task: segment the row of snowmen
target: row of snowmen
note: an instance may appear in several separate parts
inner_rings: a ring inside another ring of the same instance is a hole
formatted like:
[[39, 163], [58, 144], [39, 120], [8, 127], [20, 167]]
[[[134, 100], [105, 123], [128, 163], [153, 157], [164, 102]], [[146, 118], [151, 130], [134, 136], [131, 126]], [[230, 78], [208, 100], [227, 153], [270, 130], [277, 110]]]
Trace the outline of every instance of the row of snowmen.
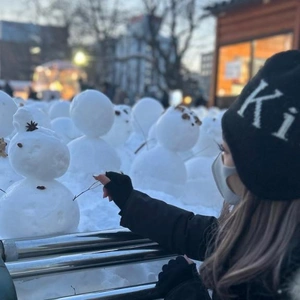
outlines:
[[203, 107], [192, 110], [184, 106], [170, 107], [165, 111], [161, 104], [153, 98], [142, 98], [132, 108], [126, 105], [114, 105], [104, 94], [95, 90], [87, 90], [77, 95], [71, 103], [64, 101], [38, 102], [12, 98], [0, 90], [0, 166], [2, 171], [0, 175], [0, 238], [30, 237], [71, 232], [76, 231], [80, 218], [80, 210], [73, 193], [62, 182], [70, 180], [79, 181], [89, 184], [93, 183], [93, 175], [109, 170], [121, 171], [130, 175], [136, 188], [143, 190], [157, 190], [181, 199], [187, 204], [198, 204], [219, 209], [222, 201], [212, 179], [210, 169], [213, 160], [218, 153], [218, 144], [221, 140], [221, 128], [220, 121], [222, 113], [218, 108], [207, 109]]

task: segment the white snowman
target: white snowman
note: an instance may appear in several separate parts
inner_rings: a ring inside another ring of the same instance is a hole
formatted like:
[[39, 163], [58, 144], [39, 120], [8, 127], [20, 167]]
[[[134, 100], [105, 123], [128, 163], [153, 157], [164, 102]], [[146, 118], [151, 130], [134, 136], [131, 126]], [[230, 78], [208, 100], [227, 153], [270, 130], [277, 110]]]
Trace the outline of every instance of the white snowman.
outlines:
[[155, 190], [163, 192], [176, 197], [182, 196], [187, 177], [187, 174], [184, 162], [178, 153], [184, 151], [191, 149], [195, 144], [198, 138], [200, 121], [196, 115], [187, 108], [182, 106], [168, 108], [166, 112], [158, 120], [155, 128], [158, 145], [151, 149], [143, 152], [137, 156], [133, 163], [130, 174], [132, 178], [134, 185], [138, 188], [146, 190]]
[[1, 91], [0, 92], [0, 170], [1, 168], [0, 177], [0, 195], [12, 184], [17, 181], [21, 179], [21, 176], [15, 172], [10, 163], [8, 156], [8, 151], [9, 137], [12, 133], [14, 129], [13, 122], [13, 116], [17, 110], [17, 106], [12, 98], [7, 94]]
[[59, 117], [69, 117], [70, 115], [70, 102], [68, 101], [63, 100], [59, 100], [57, 101], [53, 101], [53, 105], [50, 106], [49, 111], [48, 113], [51, 120], [52, 120]]
[[115, 105], [114, 108], [115, 116], [113, 125], [109, 132], [105, 135], [101, 137], [116, 150], [121, 160], [121, 166], [120, 168], [122, 172], [127, 173], [129, 172], [131, 164], [134, 158], [134, 154], [125, 146], [125, 143], [128, 139], [132, 131], [131, 118], [130, 119], [131, 108], [126, 105]]
[[185, 194], [183, 201], [185, 204], [192, 205], [199, 205], [211, 209], [211, 214], [218, 215], [222, 206], [223, 200], [218, 190], [214, 180], [211, 168], [213, 162], [220, 151], [218, 144], [222, 143], [221, 119], [218, 116], [214, 117], [205, 116], [202, 123], [200, 136], [198, 141], [193, 149], [194, 153], [194, 157], [187, 161], [186, 165], [188, 177], [186, 185]]
[[51, 126], [52, 128], [64, 143], [67, 144], [73, 140], [81, 136], [82, 136], [82, 134], [74, 124], [71, 118], [69, 117], [57, 117], [51, 121]]
[[149, 131], [153, 124], [157, 121], [164, 111], [163, 107], [159, 101], [153, 98], [146, 97], [141, 99], [133, 106], [131, 114], [131, 119], [133, 130], [132, 134], [126, 144], [129, 149], [134, 152], [143, 144], [148, 141], [148, 135]]
[[87, 90], [77, 95], [72, 101], [70, 109], [70, 115], [75, 125], [84, 135], [72, 141], [68, 144], [71, 156], [69, 172], [74, 174], [77, 173], [84, 173], [86, 178], [92, 178], [92, 175], [97, 174], [102, 171], [112, 170], [115, 171], [120, 171], [121, 162], [116, 150], [105, 141], [101, 137], [108, 133], [113, 126], [115, 115], [112, 102], [101, 92], [94, 90]]
[[69, 152], [67, 146], [61, 142], [54, 132], [46, 128], [40, 127], [33, 121], [27, 122], [24, 127], [24, 122], [26, 115], [22, 111], [18, 111], [14, 116], [14, 123], [18, 131], [10, 143], [8, 151], [8, 155], [13, 168], [21, 175], [25, 178], [11, 185], [6, 192], [0, 199], [0, 234], [1, 238], [18, 238], [31, 237], [72, 232], [76, 231], [79, 221], [80, 216], [77, 202], [73, 201], [74, 195], [63, 185], [54, 179], [61, 176], [67, 171], [69, 163]]

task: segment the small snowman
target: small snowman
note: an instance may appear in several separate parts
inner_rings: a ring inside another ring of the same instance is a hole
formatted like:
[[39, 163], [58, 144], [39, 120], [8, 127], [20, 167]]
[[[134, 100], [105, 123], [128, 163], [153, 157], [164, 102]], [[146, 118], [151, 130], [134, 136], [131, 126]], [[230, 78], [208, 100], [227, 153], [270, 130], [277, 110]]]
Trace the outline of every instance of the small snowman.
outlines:
[[105, 135], [102, 138], [116, 150], [121, 160], [121, 168], [122, 172], [127, 173], [129, 172], [131, 164], [134, 158], [134, 154], [125, 146], [125, 143], [128, 139], [132, 131], [132, 128], [130, 114], [130, 107], [126, 105], [115, 105], [114, 108], [115, 116], [113, 125], [109, 132]]
[[3, 191], [0, 191], [0, 195], [12, 184], [17, 181], [21, 179], [21, 176], [15, 172], [10, 163], [8, 156], [8, 151], [9, 137], [13, 132], [14, 128], [13, 123], [13, 116], [17, 110], [17, 106], [12, 98], [7, 94], [1, 91], [0, 92], [0, 152], [0, 170], [1, 168], [0, 177], [0, 189]]
[[112, 127], [106, 135], [102, 136], [103, 139], [107, 142], [113, 147], [118, 147], [122, 145], [126, 142], [130, 135], [132, 131], [131, 121], [130, 116], [130, 111], [127, 107], [123, 107], [123, 105], [115, 105], [114, 108], [114, 112], [115, 116], [113, 125]]
[[62, 141], [66, 144], [79, 137], [83, 135], [82, 134], [74, 124], [71, 118], [69, 117], [57, 117], [51, 121], [51, 124], [52, 130], [56, 132], [56, 133]]
[[137, 156], [133, 163], [130, 174], [132, 178], [134, 185], [138, 188], [146, 190], [155, 190], [163, 192], [176, 197], [182, 196], [187, 177], [186, 167], [182, 159], [178, 153], [184, 151], [191, 149], [195, 144], [198, 138], [199, 132], [199, 127], [201, 123], [197, 116], [187, 108], [182, 106], [168, 108], [167, 110], [160, 118], [157, 122], [155, 129], [158, 143], [155, 147], [143, 152]]
[[50, 108], [48, 113], [51, 120], [61, 117], [69, 117], [70, 115], [70, 101], [60, 100], [58, 101], [54, 101]]
[[105, 141], [101, 137], [108, 133], [113, 126], [115, 115], [112, 102], [101, 92], [94, 90], [86, 90], [75, 97], [72, 102], [70, 109], [70, 115], [75, 125], [84, 135], [72, 141], [68, 144], [71, 158], [69, 172], [74, 174], [77, 173], [84, 173], [86, 178], [92, 178], [92, 175], [97, 174], [101, 171], [111, 170], [116, 171], [120, 171], [121, 162], [116, 150]]
[[141, 99], [133, 106], [131, 116], [131, 121], [133, 129], [133, 132], [129, 139], [127, 143], [128, 148], [134, 153], [143, 143], [147, 142], [148, 136], [149, 131], [153, 124], [157, 121], [164, 111], [163, 107], [159, 101], [153, 98], [146, 97]]
[[1, 238], [18, 238], [31, 237], [72, 232], [76, 231], [79, 221], [79, 210], [77, 202], [73, 201], [74, 196], [67, 188], [55, 179], [61, 176], [67, 171], [69, 163], [69, 152], [67, 146], [60, 141], [51, 130], [39, 126], [33, 121], [27, 122], [24, 127], [24, 118], [25, 114], [21, 112], [14, 114], [14, 124], [18, 132], [11, 141], [8, 150], [8, 156], [13, 167], [17, 172], [25, 178], [11, 185], [6, 192], [0, 199], [0, 234]]
[[214, 215], [218, 215], [222, 206], [223, 200], [214, 181], [213, 175], [211, 170], [212, 164], [216, 157], [220, 152], [218, 144], [222, 143], [221, 117], [212, 117], [206, 116], [203, 120], [200, 136], [198, 141], [193, 149], [194, 153], [194, 157], [187, 161], [186, 165], [188, 177], [185, 192], [185, 197], [183, 198], [183, 202], [188, 205], [199, 205], [203, 207], [211, 209], [211, 213]]

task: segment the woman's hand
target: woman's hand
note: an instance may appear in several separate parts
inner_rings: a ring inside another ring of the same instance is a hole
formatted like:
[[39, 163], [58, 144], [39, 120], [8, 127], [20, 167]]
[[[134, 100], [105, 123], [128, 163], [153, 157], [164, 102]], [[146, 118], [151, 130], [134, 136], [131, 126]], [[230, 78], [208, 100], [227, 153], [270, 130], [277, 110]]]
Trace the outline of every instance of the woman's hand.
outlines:
[[105, 174], [101, 174], [93, 177], [104, 185], [103, 190], [103, 198], [108, 197], [110, 201], [114, 201], [117, 206], [121, 209], [124, 207], [133, 189], [132, 183], [130, 177], [126, 175], [114, 172], [106, 172]]
[[184, 255], [185, 256], [179, 256], [175, 259], [172, 259], [166, 264], [162, 267], [162, 272], [158, 276], [158, 281], [156, 285], [156, 289], [159, 296], [165, 299], [184, 299], [187, 297], [190, 299], [194, 299], [211, 300], [207, 289], [203, 284], [199, 274], [195, 263]]
[[159, 273], [158, 277], [158, 281], [156, 286], [161, 296], [165, 297], [169, 292], [179, 285], [186, 281], [191, 280], [199, 276], [195, 263], [187, 258], [188, 257], [179, 256], [175, 259], [172, 259], [166, 264], [162, 267], [162, 272]]
[[108, 197], [110, 202], [111, 201], [112, 201], [111, 197], [108, 192], [108, 191], [105, 187], [105, 185], [109, 183], [111, 180], [104, 174], [98, 174], [100, 175], [95, 175], [93, 176], [94, 178], [95, 179], [103, 184], [103, 198], [104, 198]]

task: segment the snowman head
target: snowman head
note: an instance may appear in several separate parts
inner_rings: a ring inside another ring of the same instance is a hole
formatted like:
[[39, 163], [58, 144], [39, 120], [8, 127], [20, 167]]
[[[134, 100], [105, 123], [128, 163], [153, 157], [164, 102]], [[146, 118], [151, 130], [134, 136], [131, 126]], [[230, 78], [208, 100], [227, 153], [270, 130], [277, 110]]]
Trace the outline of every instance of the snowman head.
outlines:
[[114, 111], [112, 103], [107, 96], [100, 92], [95, 90], [87, 90], [77, 95], [73, 100], [70, 107], [70, 116], [74, 123], [77, 128], [84, 134], [89, 137], [95, 138], [106, 134], [111, 128], [113, 124], [114, 120]]
[[103, 137], [104, 140], [108, 142], [111, 146], [116, 147], [123, 145], [129, 137], [132, 131], [130, 115], [130, 106], [129, 108], [124, 105], [116, 105], [115, 107], [114, 105], [114, 110], [115, 114], [114, 123], [110, 131], [104, 136]]
[[70, 101], [60, 100], [59, 101], [55, 101], [53, 105], [49, 108], [49, 116], [51, 120], [52, 120], [59, 117], [69, 117], [70, 113]]
[[13, 124], [13, 116], [17, 110], [17, 106], [12, 98], [7, 94], [1, 91], [0, 92], [0, 137], [5, 137], [9, 135], [13, 132], [14, 129]]
[[19, 107], [15, 114], [13, 116], [13, 124], [15, 128], [18, 132], [24, 132], [28, 129], [26, 127], [28, 122], [29, 124], [31, 120], [39, 124], [38, 128], [39, 127], [51, 128], [51, 124], [50, 119], [46, 113], [42, 110], [38, 108], [34, 107], [26, 106], [21, 106], [23, 107]]
[[147, 138], [149, 131], [151, 127], [158, 119], [162, 114], [164, 111], [164, 109], [160, 102], [153, 98], [146, 97], [148, 98], [142, 98], [133, 106], [131, 116], [133, 128], [135, 132], [144, 136], [144, 138]]
[[34, 121], [30, 121], [25, 125], [25, 130], [20, 129], [10, 142], [8, 152], [9, 159], [12, 166], [16, 172], [26, 177], [39, 179], [42, 180], [50, 180], [62, 176], [68, 169], [70, 158], [69, 151], [66, 145], [62, 143], [60, 139], [54, 134], [54, 132], [46, 128], [40, 127]]
[[164, 147], [172, 151], [178, 152], [190, 150], [195, 144], [199, 136], [199, 129], [201, 122], [197, 116], [192, 111], [187, 108], [183, 106], [179, 106], [175, 107], [169, 107], [165, 113], [161, 116], [156, 125], [156, 134], [158, 142]]

